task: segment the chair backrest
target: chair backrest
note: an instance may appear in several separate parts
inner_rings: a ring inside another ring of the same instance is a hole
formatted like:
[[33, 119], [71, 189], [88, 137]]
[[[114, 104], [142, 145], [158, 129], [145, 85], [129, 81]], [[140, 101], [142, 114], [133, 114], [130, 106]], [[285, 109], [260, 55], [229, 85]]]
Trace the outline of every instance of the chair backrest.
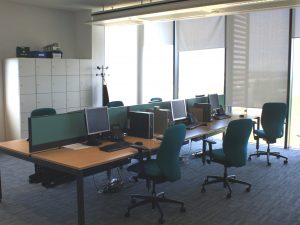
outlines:
[[31, 113], [31, 117], [40, 116], [54, 115], [56, 114], [56, 110], [52, 108], [40, 108], [33, 110]]
[[162, 98], [158, 97], [154, 97], [150, 99], [150, 103], [153, 102], [162, 102]]
[[179, 153], [182, 145], [184, 141], [186, 132], [186, 128], [184, 124], [179, 124], [167, 128], [164, 133], [164, 137], [160, 146], [159, 150], [157, 154], [157, 159], [159, 167], [161, 170], [165, 178], [169, 181], [175, 181], [179, 179], [180, 179], [181, 175], [179, 161]]
[[246, 164], [247, 156], [247, 149], [249, 137], [251, 133], [252, 129], [252, 120], [250, 119], [238, 119], [240, 120], [235, 120], [230, 122], [227, 128], [226, 133], [224, 137], [223, 144], [223, 150], [226, 157], [226, 158], [232, 167], [233, 166], [238, 167], [243, 166]]
[[273, 102], [269, 102], [271, 103], [266, 103], [263, 105], [261, 119], [261, 124], [267, 138], [268, 139], [274, 139], [282, 137], [284, 132], [283, 133], [284, 122], [286, 117], [287, 111], [287, 106], [285, 103]]
[[112, 101], [108, 103], [107, 106], [108, 108], [112, 107], [115, 107], [124, 106], [123, 102], [121, 101]]

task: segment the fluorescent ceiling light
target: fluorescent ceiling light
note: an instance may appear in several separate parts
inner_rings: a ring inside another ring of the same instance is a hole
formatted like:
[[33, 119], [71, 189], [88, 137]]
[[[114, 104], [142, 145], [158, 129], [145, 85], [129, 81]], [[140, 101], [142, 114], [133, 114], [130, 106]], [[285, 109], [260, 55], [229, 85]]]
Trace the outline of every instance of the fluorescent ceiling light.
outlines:
[[92, 14], [92, 24], [99, 25], [132, 24], [141, 24], [150, 21], [168, 21], [203, 17], [212, 16], [216, 16], [232, 14], [247, 12], [257, 10], [271, 9], [289, 7], [295, 7], [300, 5], [300, 0], [231, 0], [172, 0], [170, 1], [160, 1], [132, 6], [100, 11]]

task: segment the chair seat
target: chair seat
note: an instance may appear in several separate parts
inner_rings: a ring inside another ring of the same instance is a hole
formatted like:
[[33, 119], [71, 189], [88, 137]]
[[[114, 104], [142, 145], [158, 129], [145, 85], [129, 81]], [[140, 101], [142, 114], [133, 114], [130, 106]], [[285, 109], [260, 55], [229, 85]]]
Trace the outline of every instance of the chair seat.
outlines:
[[[146, 161], [145, 161], [143, 165], [144, 165], [144, 176], [151, 177], [162, 177], [163, 175], [157, 163], [157, 160], [151, 159]], [[133, 172], [138, 173], [136, 174], [140, 174], [142, 173], [141, 168], [139, 163], [137, 163], [130, 166], [129, 166], [127, 170]]]
[[265, 130], [254, 130], [254, 134], [258, 136], [260, 138], [265, 138], [266, 136], [265, 132], [263, 131]]

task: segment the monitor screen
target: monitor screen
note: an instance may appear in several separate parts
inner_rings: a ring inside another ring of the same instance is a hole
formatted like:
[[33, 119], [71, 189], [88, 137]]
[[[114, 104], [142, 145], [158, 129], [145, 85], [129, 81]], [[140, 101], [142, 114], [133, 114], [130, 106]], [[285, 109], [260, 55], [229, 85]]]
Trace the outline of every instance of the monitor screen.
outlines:
[[208, 99], [211, 106], [211, 108], [214, 112], [216, 109], [219, 109], [220, 105], [219, 103], [218, 94], [210, 94], [209, 96], [208, 94]]
[[85, 114], [87, 130], [88, 135], [96, 134], [101, 133], [106, 131], [110, 131], [110, 125], [109, 121], [108, 108], [106, 107], [96, 107], [92, 108], [86, 108], [85, 110]]
[[185, 100], [174, 100], [172, 101], [171, 102], [171, 108], [173, 119], [174, 121], [183, 119], [187, 118], [187, 114]]

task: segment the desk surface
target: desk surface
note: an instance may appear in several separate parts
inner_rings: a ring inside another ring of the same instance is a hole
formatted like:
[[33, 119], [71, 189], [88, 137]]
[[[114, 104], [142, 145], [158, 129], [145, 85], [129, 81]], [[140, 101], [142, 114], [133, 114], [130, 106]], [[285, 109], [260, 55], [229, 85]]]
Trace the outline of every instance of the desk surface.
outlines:
[[[137, 150], [133, 148], [128, 148], [112, 152], [108, 152], [100, 151], [98, 147], [91, 147], [83, 149], [77, 150], [70, 149], [66, 148], [54, 149], [50, 149], [46, 151], [31, 153], [29, 153], [29, 144], [27, 140], [22, 139], [20, 140], [16, 140], [5, 142], [0, 142], [0, 147], [6, 151], [10, 151], [14, 153], [26, 156], [60, 165], [77, 170], [81, 170], [109, 163], [115, 161], [127, 158], [136, 154]], [[125, 140], [133, 143], [138, 141], [143, 143], [144, 146], [150, 149], [155, 149], [159, 147], [160, 141], [156, 140], [139, 138], [135, 137], [125, 137]], [[104, 145], [112, 142], [108, 142], [103, 144]]]
[[208, 122], [207, 121], [206, 126], [200, 126], [193, 129], [189, 130], [186, 131], [186, 135], [185, 139], [190, 139], [201, 136], [213, 134], [219, 131], [221, 131], [225, 129], [228, 125], [230, 121], [239, 119], [239, 117], [237, 116], [233, 116], [230, 118], [228, 118], [220, 120], [213, 120], [212, 122]]
[[[108, 152], [100, 151], [98, 147], [91, 147], [84, 149], [76, 150], [65, 148], [56, 149], [52, 149], [45, 151], [33, 153], [29, 153], [29, 142], [23, 139], [18, 140], [14, 140], [0, 143], [0, 148], [6, 151], [21, 155], [25, 157], [32, 157], [33, 159], [37, 159], [64, 166], [72, 169], [81, 170], [100, 165], [127, 158], [137, 153], [137, 150], [133, 148], [128, 148], [112, 152]], [[231, 118], [220, 120], [215, 120], [211, 122], [207, 123], [207, 126], [200, 126], [196, 128], [191, 130], [187, 130], [186, 135], [186, 139], [189, 139], [206, 135], [212, 134], [223, 130], [227, 127], [229, 122], [239, 118], [234, 116]], [[125, 140], [132, 143], [137, 142], [143, 142], [143, 145], [149, 149], [155, 149], [159, 147], [160, 141], [151, 139], [147, 139], [127, 136]], [[107, 142], [108, 145], [111, 142]]]

